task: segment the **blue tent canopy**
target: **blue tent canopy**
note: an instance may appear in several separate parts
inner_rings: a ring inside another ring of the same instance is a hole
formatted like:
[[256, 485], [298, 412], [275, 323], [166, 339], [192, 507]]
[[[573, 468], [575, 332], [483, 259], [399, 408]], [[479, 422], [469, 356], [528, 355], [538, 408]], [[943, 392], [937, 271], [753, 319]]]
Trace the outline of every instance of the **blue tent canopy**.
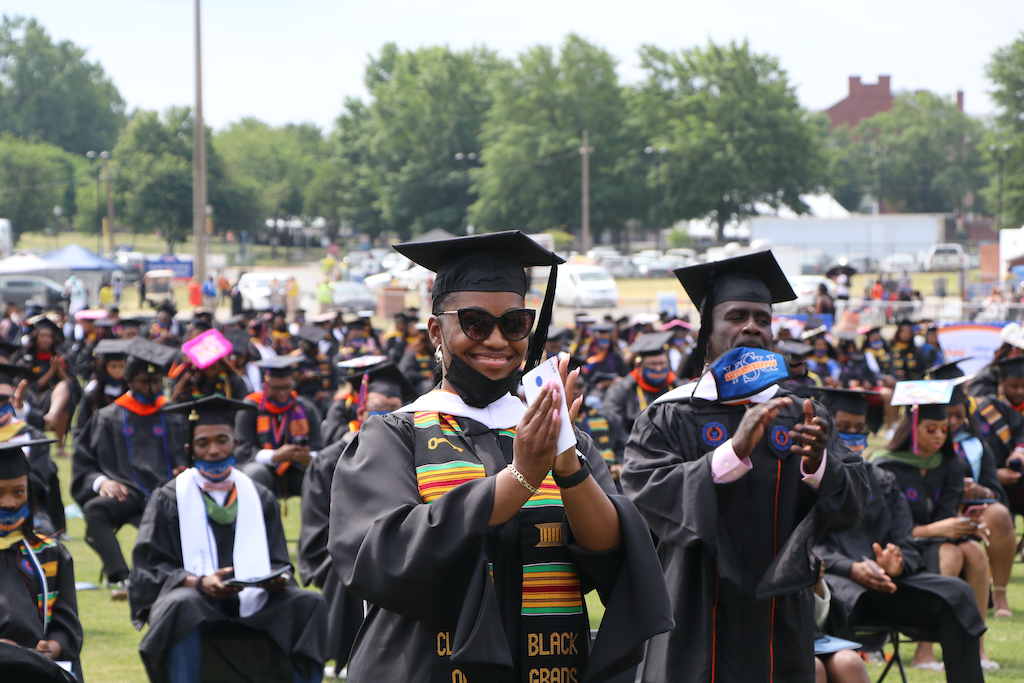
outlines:
[[72, 244], [40, 257], [55, 269], [78, 271], [105, 271], [110, 272], [121, 269], [123, 267], [114, 262], [99, 256], [93, 252], [76, 244]]

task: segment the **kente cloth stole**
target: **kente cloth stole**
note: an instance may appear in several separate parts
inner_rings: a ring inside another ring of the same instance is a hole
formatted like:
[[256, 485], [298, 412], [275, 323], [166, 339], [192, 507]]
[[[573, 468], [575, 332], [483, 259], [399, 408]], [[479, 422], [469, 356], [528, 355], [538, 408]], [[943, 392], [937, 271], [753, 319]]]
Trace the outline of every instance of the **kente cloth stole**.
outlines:
[[585, 407], [581, 409], [577, 422], [582, 429], [590, 434], [602, 457], [610, 465], [616, 463], [614, 451], [612, 447], [610, 428], [607, 419], [596, 412]]
[[322, 353], [317, 355], [316, 360], [318, 365], [322, 388], [326, 391], [330, 390], [332, 370], [331, 361]]
[[422, 355], [416, 354], [415, 357], [419, 373], [421, 377], [427, 379], [432, 378], [433, 374], [433, 370], [430, 365], [430, 355]]
[[[581, 680], [589, 649], [589, 624], [584, 605], [578, 570], [565, 547], [562, 536], [563, 506], [558, 487], [549, 473], [539, 487], [541, 491], [528, 500], [517, 515], [520, 533], [522, 565], [516, 576], [501, 576], [508, 568], [491, 566], [491, 581], [516, 581], [521, 587], [520, 618], [520, 651], [512, 655], [519, 660], [523, 683], [540, 680], [563, 681]], [[419, 492], [424, 503], [430, 504], [462, 483], [487, 476], [485, 468], [455, 417], [435, 412], [414, 412], [415, 462]], [[431, 675], [431, 683], [449, 683], [454, 680], [472, 683], [450, 660], [450, 648], [438, 647]], [[507, 461], [511, 457], [514, 429], [493, 429]], [[438, 642], [452, 643], [453, 633], [440, 632]]]
[[[18, 559], [18, 567], [32, 589], [35, 596], [40, 619], [46, 623], [50, 621], [54, 604], [59, 595], [59, 591], [51, 589], [57, 585], [58, 564], [60, 556], [59, 548], [56, 542], [42, 535], [37, 535], [38, 543], [33, 543], [23, 538], [19, 545], [20, 555]], [[47, 588], [44, 613], [44, 600], [42, 590], [43, 583], [40, 579], [38, 569], [41, 568], [46, 578]], [[33, 556], [29, 554], [29, 547]]]
[[229, 399], [233, 398], [231, 391], [230, 382], [226, 373], [220, 373], [212, 380], [207, 380], [203, 378], [194, 385], [191, 394], [194, 400], [210, 396], [221, 396]]
[[[294, 443], [297, 437], [308, 436], [310, 432], [309, 422], [306, 414], [293, 391], [291, 403], [281, 409], [263, 400], [263, 392], [255, 392], [246, 398], [254, 401], [262, 408], [257, 418], [257, 431], [258, 443], [262, 444], [262, 448], [273, 450], [287, 443]], [[277, 476], [283, 476], [293, 463], [288, 461], [279, 464], [275, 469]]]
[[1001, 442], [1006, 446], [1008, 450], [1012, 450], [1012, 437], [1011, 430], [1006, 419], [991, 400], [985, 400], [979, 405], [978, 412], [983, 421], [982, 425], [984, 430], [994, 432]]

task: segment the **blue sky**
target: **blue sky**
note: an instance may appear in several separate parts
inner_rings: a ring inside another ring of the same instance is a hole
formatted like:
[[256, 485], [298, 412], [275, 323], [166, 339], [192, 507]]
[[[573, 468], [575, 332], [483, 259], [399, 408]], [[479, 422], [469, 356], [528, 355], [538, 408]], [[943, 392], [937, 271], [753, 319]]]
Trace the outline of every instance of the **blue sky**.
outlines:
[[[1024, 3], [1019, 0], [934, 1], [866, 0], [853, 4], [802, 0], [634, 1], [524, 0], [503, 3], [456, 0], [357, 3], [339, 0], [203, 0], [204, 104], [207, 123], [218, 128], [247, 115], [275, 124], [307, 120], [328, 127], [341, 111], [346, 96], [366, 97], [361, 77], [368, 57], [390, 40], [406, 48], [445, 43], [455, 49], [484, 44], [510, 58], [532, 44], [559, 44], [567, 33], [576, 32], [615, 54], [624, 83], [640, 79], [636, 48], [648, 42], [671, 51], [705, 43], [748, 39], [753, 49], [779, 57], [806, 108], [824, 109], [845, 96], [850, 74], [874, 83], [878, 74], [890, 74], [895, 90], [927, 89], [948, 95], [964, 89], [968, 113], [982, 115], [993, 113], [984, 68], [994, 50], [1020, 37], [1024, 24]], [[193, 102], [193, 0], [4, 0], [0, 8], [5, 14], [36, 16], [56, 39], [68, 39], [89, 49], [89, 57], [102, 63], [131, 107], [158, 109]]]

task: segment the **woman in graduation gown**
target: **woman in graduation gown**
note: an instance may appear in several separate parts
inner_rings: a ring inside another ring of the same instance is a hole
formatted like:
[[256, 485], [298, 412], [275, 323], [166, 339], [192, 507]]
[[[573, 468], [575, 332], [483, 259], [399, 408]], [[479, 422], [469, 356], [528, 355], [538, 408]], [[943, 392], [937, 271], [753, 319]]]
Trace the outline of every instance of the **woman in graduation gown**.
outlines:
[[[32, 522], [36, 507], [29, 465], [22, 448], [53, 441], [0, 443], [0, 642], [32, 650], [53, 662], [70, 662], [72, 669], [81, 681], [79, 656], [84, 636], [78, 615], [73, 564], [70, 553], [57, 541], [34, 533]], [[39, 661], [39, 670], [31, 679], [14, 676], [15, 653], [0, 653], [0, 680], [61, 680], [56, 664], [49, 665], [50, 671]], [[45, 677], [34, 677], [39, 673], [49, 674]]]
[[[946, 405], [915, 405], [902, 420], [888, 446], [871, 454], [871, 462], [893, 474], [909, 505], [914, 523], [912, 533], [920, 547], [924, 566], [929, 571], [949, 576], [960, 576], [972, 587], [982, 620], [987, 616], [989, 586], [989, 564], [985, 550], [976, 538], [987, 537], [987, 526], [981, 521], [960, 515], [959, 508], [964, 493], [964, 476], [968, 470], [954, 451], [952, 439], [948, 439], [948, 414]], [[999, 668], [989, 663], [982, 641], [981, 656], [983, 668]]]
[[[549, 381], [529, 409], [514, 396], [534, 314], [523, 308], [528, 282], [523, 268], [536, 265], [552, 266], [544, 303], [526, 367], [538, 363], [544, 349], [560, 259], [517, 231], [427, 243], [398, 245], [396, 250], [435, 272], [430, 337], [444, 371], [442, 386], [393, 414], [369, 417], [340, 459], [332, 485], [329, 551], [345, 587], [371, 605], [350, 655], [349, 681], [459, 682], [604, 681], [639, 662], [644, 640], [671, 627], [668, 598], [649, 532], [635, 507], [616, 493], [608, 471], [590, 438], [576, 430], [576, 446], [556, 455], [558, 421], [552, 413], [563, 392], [571, 396], [576, 373], [567, 377], [567, 361], [561, 367], [563, 382]], [[592, 652], [584, 593], [596, 587], [607, 609]]]
[[33, 324], [28, 343], [13, 362], [29, 369], [27, 397], [33, 408], [45, 414], [46, 425], [56, 432], [58, 440], [57, 456], [65, 457], [64, 442], [68, 426], [81, 395], [81, 388], [69, 365], [67, 358], [62, 354], [64, 339], [61, 328], [44, 316]]
[[72, 432], [73, 438], [77, 441], [79, 435], [93, 415], [122, 396], [128, 390], [124, 380], [124, 369], [127, 359], [127, 341], [118, 339], [100, 340], [95, 349], [96, 355], [93, 378], [87, 385], [79, 403], [75, 426]]
[[148, 622], [149, 628], [138, 647], [151, 681], [198, 681], [202, 665], [201, 636], [205, 631], [222, 631], [234, 625], [264, 632], [285, 657], [277, 658], [265, 647], [255, 647], [251, 638], [223, 657], [239, 667], [253, 680], [280, 681], [280, 659], [287, 659], [285, 680], [301, 682], [321, 681], [327, 610], [319, 594], [301, 590], [289, 576], [280, 576], [242, 590], [224, 584], [233, 576], [240, 579], [264, 577], [277, 570], [291, 567], [278, 504], [273, 494], [233, 468], [235, 411], [253, 409], [246, 403], [216, 396], [166, 407], [164, 411], [188, 415], [188, 448], [195, 465], [156, 490], [145, 509], [135, 546], [129, 593], [133, 626], [139, 629]]

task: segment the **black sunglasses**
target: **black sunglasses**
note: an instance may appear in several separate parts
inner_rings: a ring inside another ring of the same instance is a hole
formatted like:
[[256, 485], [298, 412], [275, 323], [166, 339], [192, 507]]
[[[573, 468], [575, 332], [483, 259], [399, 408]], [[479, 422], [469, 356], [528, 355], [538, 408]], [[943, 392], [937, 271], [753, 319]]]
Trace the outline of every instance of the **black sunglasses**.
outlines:
[[534, 309], [516, 309], [509, 311], [498, 317], [486, 311], [478, 309], [460, 309], [456, 311], [443, 311], [439, 315], [452, 314], [457, 315], [462, 329], [466, 336], [475, 341], [483, 341], [491, 335], [497, 321], [504, 336], [512, 341], [518, 341], [527, 337], [532, 329], [536, 314]]

